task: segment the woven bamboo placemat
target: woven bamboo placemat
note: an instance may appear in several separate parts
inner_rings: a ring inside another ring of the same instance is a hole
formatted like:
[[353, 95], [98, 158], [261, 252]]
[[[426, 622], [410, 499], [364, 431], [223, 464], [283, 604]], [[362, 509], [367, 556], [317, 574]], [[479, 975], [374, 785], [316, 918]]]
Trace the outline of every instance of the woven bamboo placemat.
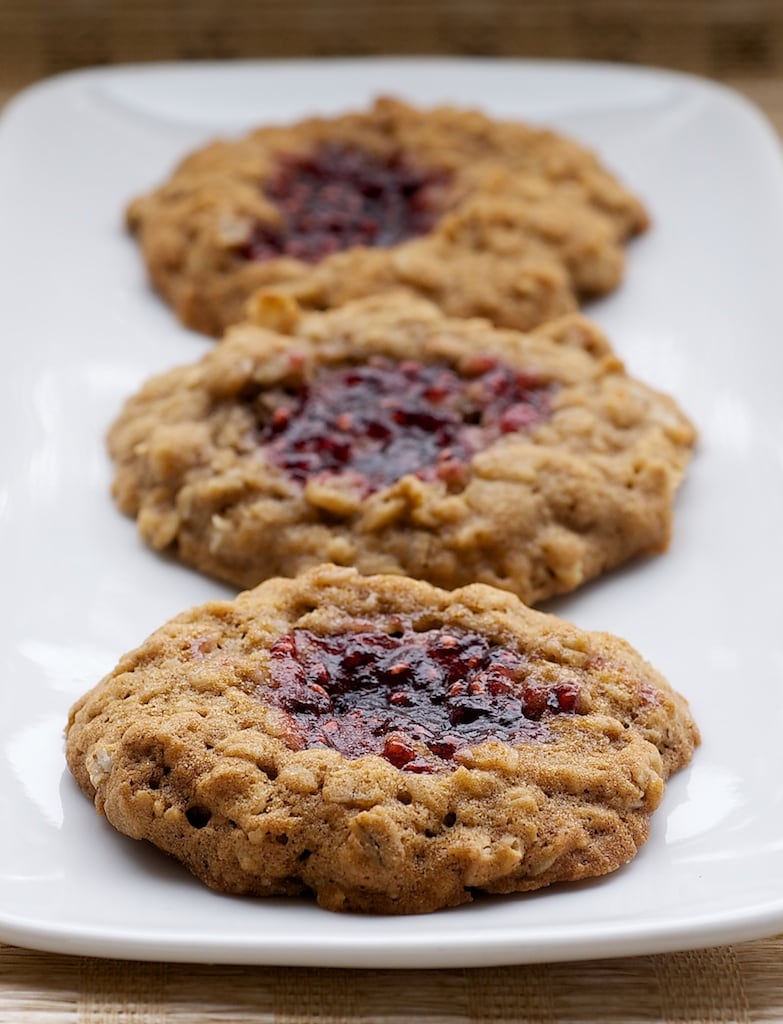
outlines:
[[479, 0], [263, 0], [69, 0], [0, 0], [0, 89], [78, 66], [136, 61], [212, 58], [400, 54], [438, 54], [618, 60], [676, 68], [718, 77], [783, 74], [783, 4], [778, 0]]
[[[55, 955], [0, 945], [0, 1024], [161, 1024], [173, 1021], [201, 1024], [264, 1023], [275, 1024], [512, 1024], [587, 1024], [602, 1021], [689, 1024], [783, 1022], [783, 935], [775, 938], [700, 951], [603, 961], [459, 970], [387, 971], [233, 967], [130, 962]], [[0, 0], [0, 49], [17, 57], [0, 63], [0, 104], [37, 77], [69, 67], [115, 59], [143, 59], [204, 56], [181, 44], [173, 50], [164, 31], [158, 52], [134, 50], [128, 36], [109, 53], [106, 49], [108, 14], [87, 19], [81, 48], [63, 54], [54, 43], [58, 22], [54, 4], [40, 4], [34, 25], [25, 0]], [[783, 134], [783, 4], [773, 2], [748, 4], [756, 13], [756, 31], [745, 27], [745, 47], [751, 51], [753, 75], [730, 76], [728, 82], [758, 104]], [[169, 5], [148, 3], [103, 5], [118, 20], [123, 11], [128, 24], [146, 39], [153, 24], [163, 28]], [[722, 39], [725, 49], [742, 3], [717, 3], [729, 25], [723, 35], [695, 30], [701, 44], [687, 43], [707, 63], [668, 60], [669, 66], [687, 66], [690, 70], [715, 72], [706, 43]], [[606, 14], [615, 11], [615, 36], [622, 37], [625, 13], [633, 4], [618, 1], [597, 4]], [[543, 23], [574, 5], [556, 3], [532, 6]], [[314, 0], [290, 0], [282, 17], [318, 7]], [[58, 17], [73, 17], [77, 3], [66, 0]], [[566, 53], [560, 50], [554, 56], [613, 56], [612, 52]], [[771, 56], [781, 52], [781, 67], [768, 68], [767, 47]], [[672, 6], [665, 0], [647, 7], [665, 11]], [[44, 48], [42, 24], [48, 24], [49, 49]], [[196, 23], [205, 3], [193, 2]], [[226, 44], [227, 56], [247, 55]], [[511, 6], [498, 1], [495, 11]], [[13, 51], [14, 41], [28, 45]], [[240, 15], [249, 5], [237, 4]]]
[[783, 1021], [783, 937], [710, 950], [605, 961], [455, 970], [382, 971], [288, 968], [254, 968], [138, 963], [57, 956], [0, 946], [0, 1024], [161, 1024], [178, 1021], [193, 1024], [391, 1024], [589, 1024], [593, 1022], [665, 1022], [669, 1024], [750, 1024]]

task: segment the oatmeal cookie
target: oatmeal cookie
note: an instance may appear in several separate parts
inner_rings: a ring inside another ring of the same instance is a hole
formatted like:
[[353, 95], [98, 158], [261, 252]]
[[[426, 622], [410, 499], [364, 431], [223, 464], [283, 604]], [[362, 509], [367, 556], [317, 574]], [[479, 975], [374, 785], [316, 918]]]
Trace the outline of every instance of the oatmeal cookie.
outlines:
[[502, 326], [525, 329], [574, 309], [579, 298], [606, 293], [619, 283], [623, 270], [623, 242], [647, 226], [645, 208], [585, 148], [556, 134], [517, 123], [494, 121], [476, 111], [443, 107], [421, 111], [386, 97], [364, 112], [261, 128], [236, 141], [217, 141], [187, 157], [161, 187], [129, 204], [126, 221], [141, 245], [153, 285], [188, 326], [212, 335], [243, 318], [245, 300], [258, 289], [282, 290], [310, 309], [326, 309], [359, 297], [402, 288], [436, 302], [450, 316], [485, 316]]
[[630, 860], [645, 840], [668, 775], [689, 761], [699, 736], [685, 702], [633, 648], [607, 633], [587, 633], [553, 616], [529, 610], [513, 595], [478, 583], [450, 593], [400, 576], [363, 577], [350, 569], [322, 565], [295, 579], [273, 579], [231, 601], [213, 602], [177, 616], [131, 653], [71, 711], [67, 735], [67, 761], [82, 790], [120, 833], [149, 841], [181, 861], [207, 885], [229, 893], [262, 895], [314, 893], [324, 908], [389, 913], [425, 912], [470, 901], [475, 892], [510, 893], [605, 874]]
[[629, 377], [599, 330], [577, 313], [527, 334], [496, 328], [481, 320], [447, 319], [435, 305], [403, 295], [371, 297], [325, 313], [301, 313], [292, 303], [268, 297], [256, 304], [256, 317], [276, 326], [238, 325], [200, 361], [154, 378], [130, 399], [109, 433], [109, 450], [117, 466], [113, 489], [119, 508], [136, 519], [144, 541], [207, 573], [247, 589], [272, 576], [289, 576], [323, 561], [355, 566], [365, 573], [396, 572], [449, 588], [479, 581], [512, 590], [529, 604], [569, 590], [634, 556], [662, 551], [669, 540], [674, 495], [694, 443], [694, 429], [672, 400]]

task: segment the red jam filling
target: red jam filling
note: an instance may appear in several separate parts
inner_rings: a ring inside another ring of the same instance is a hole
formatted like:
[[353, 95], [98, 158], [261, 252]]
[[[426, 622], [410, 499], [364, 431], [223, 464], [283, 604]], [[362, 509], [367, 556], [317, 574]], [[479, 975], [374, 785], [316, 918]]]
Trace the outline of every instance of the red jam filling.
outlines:
[[363, 149], [325, 143], [307, 157], [282, 159], [275, 173], [264, 185], [265, 194], [276, 206], [282, 218], [281, 226], [258, 224], [241, 254], [249, 260], [264, 260], [285, 256], [314, 263], [335, 252], [356, 247], [389, 247], [432, 230], [440, 212], [439, 197], [447, 180], [445, 172], [419, 169], [402, 157], [385, 160]]
[[366, 364], [322, 370], [309, 385], [281, 394], [272, 413], [259, 429], [258, 440], [265, 448], [267, 458], [301, 484], [313, 475], [351, 473], [360, 480], [360, 489], [368, 494], [410, 473], [429, 480], [440, 478], [458, 484], [463, 467], [474, 454], [505, 433], [524, 431], [544, 420], [549, 413], [549, 387], [529, 375], [492, 359], [481, 359], [474, 376], [464, 377], [447, 364], [423, 364], [413, 361], [399, 362], [377, 357]]
[[404, 771], [427, 774], [444, 767], [460, 749], [492, 738], [509, 743], [547, 739], [546, 720], [557, 714], [578, 712], [579, 689], [573, 683], [548, 684], [535, 678], [535, 669], [523, 655], [492, 643], [480, 634], [433, 630], [417, 632], [407, 628], [394, 633], [364, 632], [323, 636], [301, 628], [281, 637], [271, 649], [271, 687], [264, 697], [291, 717], [291, 742], [299, 749], [319, 747], [334, 748], [350, 759], [376, 753]]

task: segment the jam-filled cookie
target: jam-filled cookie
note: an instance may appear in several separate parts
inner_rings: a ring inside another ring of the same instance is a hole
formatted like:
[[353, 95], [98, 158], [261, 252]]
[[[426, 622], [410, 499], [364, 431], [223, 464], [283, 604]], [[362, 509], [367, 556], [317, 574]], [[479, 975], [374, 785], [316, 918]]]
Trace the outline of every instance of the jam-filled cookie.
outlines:
[[421, 110], [384, 98], [363, 112], [261, 128], [238, 140], [215, 142], [187, 157], [161, 187], [130, 204], [126, 220], [140, 242], [153, 285], [188, 326], [213, 335], [242, 318], [246, 299], [259, 288], [283, 289], [309, 308], [328, 309], [354, 298], [400, 288], [435, 301], [451, 316], [485, 316], [501, 325], [525, 329], [574, 309], [579, 299], [613, 290], [623, 274], [623, 242], [647, 226], [645, 208], [583, 147], [556, 134], [517, 123], [493, 120], [476, 111], [445, 107]]
[[323, 908], [391, 913], [423, 912], [464, 903], [477, 892], [510, 893], [605, 874], [630, 860], [648, 836], [650, 816], [659, 804], [667, 777], [690, 760], [699, 735], [685, 701], [630, 645], [606, 633], [587, 633], [555, 617], [529, 610], [513, 594], [477, 584], [450, 593], [400, 576], [361, 577], [353, 570], [323, 565], [293, 580], [273, 579], [231, 601], [213, 602], [177, 616], [131, 653], [71, 711], [67, 737], [68, 764], [82, 789], [119, 832], [147, 840], [177, 858], [209, 886], [232, 893], [261, 895], [314, 893]]
[[116, 465], [114, 495], [122, 511], [136, 517], [144, 541], [209, 574], [246, 588], [274, 575], [291, 575], [326, 560], [372, 572], [398, 572], [450, 588], [476, 581], [511, 589], [529, 604], [571, 589], [630, 558], [663, 550], [669, 541], [674, 495], [694, 443], [694, 429], [672, 400], [629, 377], [597, 328], [576, 314], [526, 334], [496, 328], [482, 320], [446, 319], [435, 305], [401, 295], [365, 299], [325, 313], [302, 313], [293, 306], [268, 299], [257, 303], [256, 314], [277, 326], [238, 325], [200, 361], [152, 379], [127, 404], [109, 434], [109, 448]]

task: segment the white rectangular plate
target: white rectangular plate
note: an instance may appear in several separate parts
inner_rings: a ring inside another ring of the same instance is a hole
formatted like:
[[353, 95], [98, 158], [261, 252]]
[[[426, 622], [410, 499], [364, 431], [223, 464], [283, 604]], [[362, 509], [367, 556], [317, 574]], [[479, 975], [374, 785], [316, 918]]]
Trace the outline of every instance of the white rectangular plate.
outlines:
[[[779, 616], [783, 605], [783, 380], [779, 315], [783, 272], [783, 165], [776, 138], [756, 111], [736, 95], [702, 80], [659, 71], [564, 63], [382, 60], [130, 67], [76, 73], [36, 86], [13, 102], [0, 123], [0, 308], [2, 315], [0, 547], [5, 585], [0, 602], [0, 939], [52, 951], [153, 959], [341, 966], [448, 967], [650, 953], [739, 940], [783, 930], [783, 649]], [[705, 739], [691, 767], [672, 780], [646, 846], [628, 867], [605, 879], [414, 918], [336, 916], [303, 901], [234, 899], [210, 892], [153, 849], [120, 836], [96, 815], [64, 769], [62, 731], [69, 706], [127, 651], [176, 611], [230, 591], [150, 553], [111, 503], [104, 433], [124, 398], [154, 371], [198, 358], [212, 343], [183, 329], [147, 288], [138, 252], [122, 228], [126, 200], [162, 179], [179, 156], [218, 134], [235, 134], [257, 123], [358, 107], [381, 92], [426, 104], [446, 100], [552, 126], [589, 144], [650, 205], [654, 227], [630, 247], [627, 280], [615, 295], [587, 310], [604, 326], [632, 372], [674, 394], [701, 429], [701, 445], [677, 504], [675, 539], [669, 553], [608, 577], [557, 603], [556, 610], [585, 628], [605, 628], [628, 638], [689, 698]]]

